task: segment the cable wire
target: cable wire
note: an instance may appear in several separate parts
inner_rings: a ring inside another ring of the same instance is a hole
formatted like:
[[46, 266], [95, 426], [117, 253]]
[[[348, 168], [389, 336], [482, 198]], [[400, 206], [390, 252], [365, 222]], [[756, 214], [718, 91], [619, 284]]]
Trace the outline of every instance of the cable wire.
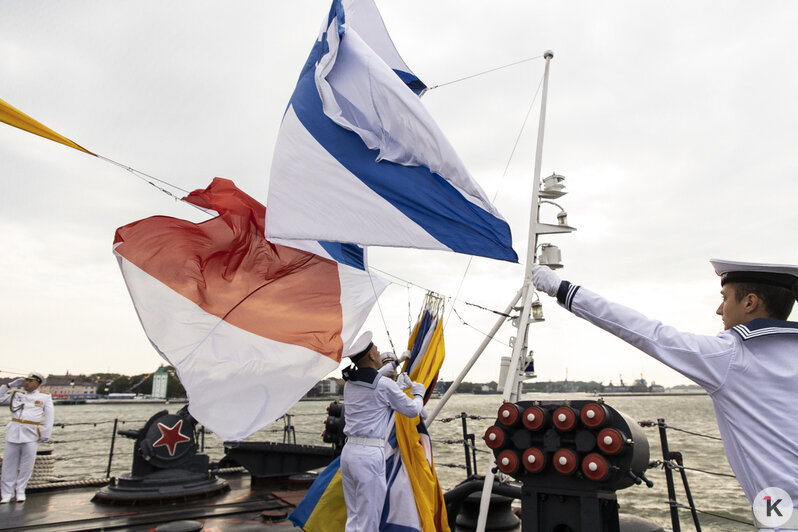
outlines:
[[[418, 288], [427, 292], [434, 292], [434, 291], [390, 273], [371, 266], [370, 269], [390, 277], [392, 277], [400, 281], [405, 284], [394, 283], [408, 288], [413, 287]], [[463, 300], [459, 300], [466, 304], [492, 313], [509, 317], [513, 317], [499, 311], [490, 309], [486, 307]], [[442, 295], [446, 299], [452, 301], [451, 305], [454, 304], [455, 299], [450, 296]], [[408, 309], [410, 308], [408, 303]], [[410, 313], [410, 310], [407, 311]]]
[[514, 316], [499, 311], [493, 310], [479, 305], [465, 301], [464, 302], [465, 304], [471, 306], [499, 315], [503, 316], [507, 318], [513, 318]]
[[732, 478], [737, 478], [736, 475], [731, 474], [712, 471], [680, 465], [671, 461], [671, 463], [669, 463], [669, 467], [676, 469], [680, 469], [701, 472], [707, 474]]
[[163, 180], [141, 171], [98, 154], [93, 154], [98, 158], [114, 165], [130, 173], [136, 177], [177, 201], [187, 204], [208, 215], [213, 216], [209, 211], [192, 203], [185, 201], [180, 197], [168, 190], [154, 183], [156, 181], [186, 194], [190, 192], [164, 180]]
[[[145, 181], [148, 179], [153, 180], [173, 188], [187, 194], [190, 192], [166, 181], [153, 176], [124, 164], [118, 162], [104, 156], [95, 154], [97, 158], [101, 159], [134, 174], [137, 177]], [[159, 189], [178, 200], [180, 199], [170, 192], [162, 189]]]
[[[521, 138], [526, 126], [527, 122], [538, 96], [542, 86], [544, 77], [542, 76], [530, 104], [508, 158], [508, 159], [490, 203], [495, 203], [498, 194], [501, 189], [502, 183], [508, 171]], [[473, 254], [469, 258], [451, 305], [452, 309], [447, 316], [444, 325], [444, 330], [448, 323], [462, 287], [473, 260]]]
[[714, 440], [722, 441], [722, 438], [714, 436], [699, 433], [690, 431], [672, 426], [668, 425], [665, 425], [665, 428], [682, 432], [696, 436]]
[[[752, 526], [755, 524], [750, 521], [743, 520], [736, 518], [723, 515], [695, 508], [696, 512], [727, 520], [735, 522]], [[671, 505], [680, 509], [691, 510], [691, 507], [674, 501], [668, 501]]]
[[411, 286], [421, 289], [428, 292], [432, 291], [422, 286], [402, 278], [394, 274], [385, 271], [375, 267], [370, 267], [369, 269], [380, 273], [401, 281], [401, 283], [394, 282], [394, 284], [399, 284], [404, 283], [404, 286], [410, 287]]
[[371, 273], [369, 269], [365, 270], [367, 271], [374, 295], [381, 319], [391, 347], [391, 351], [396, 355], [396, 350], [391, 337], [387, 324], [384, 313], [381, 307], [379, 300], [379, 295], [376, 291]]
[[493, 72], [533, 60], [542, 58], [543, 54], [538, 56], [531, 57], [501, 66], [492, 68], [481, 72], [470, 75], [450, 81], [435, 85], [428, 88], [427, 90], [431, 90], [470, 79], [489, 73]]
[[[489, 336], [488, 334], [478, 329], [464, 320], [457, 311], [453, 307], [454, 312], [460, 320], [461, 324], [466, 326], [474, 330], [485, 337]], [[495, 336], [490, 338], [490, 340], [501, 344], [505, 346], [510, 347], [508, 343], [502, 341], [495, 338]], [[496, 312], [500, 315], [501, 313]]]

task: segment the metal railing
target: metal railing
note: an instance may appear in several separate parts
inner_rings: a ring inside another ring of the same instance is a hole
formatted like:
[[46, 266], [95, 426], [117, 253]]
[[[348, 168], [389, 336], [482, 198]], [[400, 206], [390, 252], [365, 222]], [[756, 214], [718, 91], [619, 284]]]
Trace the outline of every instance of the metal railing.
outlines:
[[[115, 455], [120, 453], [118, 433], [122, 427], [142, 428], [148, 419], [127, 420], [116, 418], [112, 420], [66, 423], [56, 423], [50, 439], [51, 449], [59, 451], [46, 458], [53, 466], [53, 476], [50, 480], [51, 484], [67, 485], [101, 481], [113, 477]], [[727, 477], [735, 477], [730, 473], [686, 466], [683, 453], [671, 449], [668, 439], [668, 431], [674, 431], [691, 436], [720, 441], [719, 437], [684, 429], [666, 424], [664, 419], [660, 418], [655, 421], [639, 421], [641, 427], [657, 428], [663, 457], [649, 462], [649, 468], [662, 468], [667, 486], [669, 512], [673, 532], [681, 532], [680, 511], [689, 511], [693, 526], [697, 532], [701, 531], [699, 514], [732, 522], [754, 526], [752, 522], [702, 509], [696, 505], [686, 472]], [[462, 445], [464, 462], [460, 464], [436, 462], [437, 467], [464, 469], [468, 478], [477, 476], [478, 454], [492, 454], [488, 450], [477, 447], [475, 434], [468, 432], [468, 421], [489, 421], [496, 418], [461, 413], [455, 416], [436, 419], [441, 423], [461, 422], [461, 437], [430, 440], [436, 445]], [[281, 418], [284, 424], [275, 423], [262, 431], [285, 443], [297, 443], [297, 435], [306, 436], [305, 440], [318, 443], [322, 431], [298, 430], [293, 419], [298, 417], [312, 416], [320, 420], [324, 419], [325, 412], [309, 413], [287, 414]], [[224, 456], [224, 444], [216, 438], [207, 441], [205, 436], [213, 434], [200, 424], [195, 437], [200, 451], [215, 455], [216, 461]], [[678, 472], [686, 504], [677, 499], [677, 478], [674, 472]], [[110, 444], [106, 451], [100, 449], [108, 439], [98, 436], [99, 431], [105, 434], [110, 430]], [[123, 451], [127, 457], [132, 453], [133, 440], [127, 440], [130, 446]], [[31, 488], [36, 486], [37, 479], [32, 479]], [[47, 450], [47, 446], [40, 446], [40, 450]], [[64, 468], [67, 463], [74, 466]]]

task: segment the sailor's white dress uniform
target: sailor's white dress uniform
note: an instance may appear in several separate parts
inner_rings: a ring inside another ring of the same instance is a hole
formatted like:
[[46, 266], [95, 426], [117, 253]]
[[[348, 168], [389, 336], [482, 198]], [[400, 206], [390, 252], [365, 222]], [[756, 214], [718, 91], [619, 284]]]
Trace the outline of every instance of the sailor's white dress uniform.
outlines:
[[699, 384], [710, 394], [729, 463], [750, 502], [760, 491], [769, 487], [781, 488], [791, 496], [794, 505], [798, 505], [798, 359], [798, 322], [758, 319], [736, 326], [713, 337], [684, 333], [644, 316], [635, 310], [609, 301], [588, 290], [563, 280], [557, 294], [558, 302], [576, 315], [617, 336]]
[[344, 387], [345, 423], [344, 432], [348, 438], [341, 455], [341, 467], [342, 481], [347, 510], [346, 532], [374, 532], [378, 530], [386, 493], [385, 463], [384, 450], [390, 418], [394, 410], [410, 417], [418, 416], [423, 408], [423, 401], [421, 395], [415, 395], [413, 399], [407, 396], [392, 379], [383, 377], [375, 369], [364, 368], [351, 371]]
[[38, 442], [49, 438], [53, 428], [54, 412], [51, 396], [36, 390], [30, 393], [20, 390], [9, 390], [6, 385], [0, 385], [0, 405], [11, 405], [11, 420], [6, 427], [5, 445], [0, 483], [0, 496], [6, 500], [16, 496], [17, 500], [24, 500], [26, 487], [33, 471]]

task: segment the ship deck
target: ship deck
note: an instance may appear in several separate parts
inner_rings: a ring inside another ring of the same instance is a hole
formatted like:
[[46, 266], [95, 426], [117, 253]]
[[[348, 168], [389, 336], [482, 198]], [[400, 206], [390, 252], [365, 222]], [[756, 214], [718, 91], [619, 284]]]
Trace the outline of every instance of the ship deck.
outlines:
[[199, 521], [205, 530], [222, 531], [283, 531], [298, 530], [286, 518], [306, 493], [307, 487], [293, 489], [285, 487], [253, 486], [248, 473], [224, 477], [232, 488], [228, 492], [207, 498], [159, 504], [128, 506], [99, 504], [90, 501], [99, 488], [86, 487], [28, 492], [26, 501], [22, 503], [13, 502], [0, 505], [0, 530], [47, 530], [70, 531], [122, 529], [132, 531], [151, 531], [162, 525], [178, 521]]

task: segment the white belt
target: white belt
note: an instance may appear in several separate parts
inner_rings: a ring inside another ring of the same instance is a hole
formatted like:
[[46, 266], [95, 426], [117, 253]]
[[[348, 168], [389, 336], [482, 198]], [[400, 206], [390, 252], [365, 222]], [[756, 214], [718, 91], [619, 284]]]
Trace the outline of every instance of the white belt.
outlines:
[[348, 436], [346, 442], [350, 443], [367, 446], [378, 447], [385, 447], [385, 440], [378, 438], [373, 438], [353, 436]]

